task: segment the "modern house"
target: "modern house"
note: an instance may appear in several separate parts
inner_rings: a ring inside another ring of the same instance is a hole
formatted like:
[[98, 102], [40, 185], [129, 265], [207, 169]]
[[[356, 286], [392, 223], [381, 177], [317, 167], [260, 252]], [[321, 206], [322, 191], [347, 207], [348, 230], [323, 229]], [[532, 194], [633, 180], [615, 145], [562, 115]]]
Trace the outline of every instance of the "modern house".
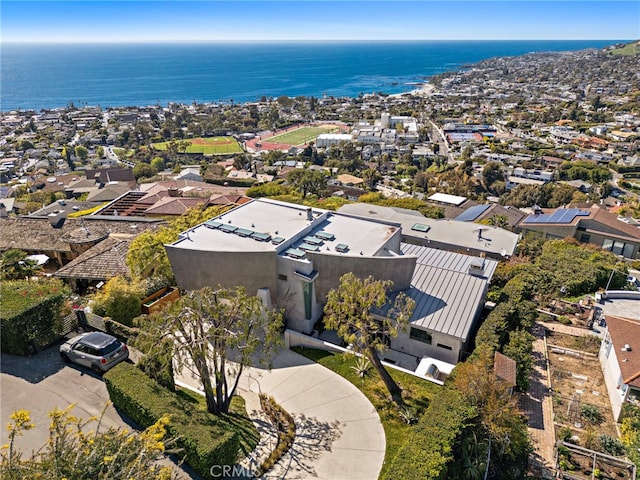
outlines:
[[351, 272], [362, 278], [369, 276], [393, 282], [393, 293], [403, 291], [417, 302], [410, 330], [389, 341], [389, 348], [413, 356], [418, 360], [428, 356], [454, 365], [463, 353], [483, 305], [489, 281], [497, 265], [497, 261], [402, 243], [402, 225], [393, 221], [375, 220], [266, 199], [256, 199], [183, 232], [178, 241], [165, 246], [178, 286], [184, 289], [195, 289], [207, 286], [234, 287], [241, 284], [251, 294], [262, 293], [268, 302], [284, 309], [288, 328], [310, 335], [321, 316], [328, 292], [339, 285], [339, 279], [344, 273]]
[[529, 215], [518, 225], [523, 233], [536, 232], [546, 238], [560, 238], [573, 237], [582, 243], [590, 243], [628, 259], [637, 259], [640, 246], [640, 228], [626, 223], [618, 219], [617, 215], [596, 204], [579, 204], [553, 210], [546, 210], [541, 213]]
[[389, 221], [400, 224], [402, 229], [402, 242], [469, 255], [485, 256], [497, 259], [502, 259], [513, 255], [518, 241], [518, 235], [502, 228], [488, 225], [482, 225], [463, 220], [435, 219], [424, 217], [420, 212], [396, 207], [387, 207], [362, 203], [355, 203], [342, 206], [337, 212], [375, 220]]

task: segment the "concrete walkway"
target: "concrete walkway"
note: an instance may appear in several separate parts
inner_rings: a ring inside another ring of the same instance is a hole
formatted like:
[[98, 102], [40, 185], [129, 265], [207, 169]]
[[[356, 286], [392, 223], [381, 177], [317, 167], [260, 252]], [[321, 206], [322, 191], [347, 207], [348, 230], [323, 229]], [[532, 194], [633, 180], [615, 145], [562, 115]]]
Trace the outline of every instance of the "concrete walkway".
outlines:
[[[261, 441], [258, 449], [263, 450], [265, 445], [274, 441], [273, 435], [264, 424], [264, 418], [258, 409], [257, 394], [264, 393], [274, 397], [277, 402], [292, 415], [296, 424], [296, 438], [291, 449], [264, 478], [281, 479], [369, 480], [377, 478], [383, 463], [386, 445], [384, 431], [376, 410], [368, 400], [354, 385], [335, 373], [289, 350], [284, 350], [274, 359], [272, 371], [255, 368], [246, 369], [241, 380], [238, 393], [245, 398], [248, 412], [261, 432]], [[195, 380], [182, 375], [176, 379], [195, 387], [199, 386]]]

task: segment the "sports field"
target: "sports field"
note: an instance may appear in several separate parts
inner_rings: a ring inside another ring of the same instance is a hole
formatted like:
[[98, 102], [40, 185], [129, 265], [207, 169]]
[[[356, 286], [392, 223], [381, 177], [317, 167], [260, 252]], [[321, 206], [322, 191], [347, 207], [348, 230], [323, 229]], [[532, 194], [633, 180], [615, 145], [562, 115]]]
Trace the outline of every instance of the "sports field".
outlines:
[[320, 134], [329, 133], [340, 132], [340, 128], [334, 125], [320, 125], [318, 126], [305, 126], [279, 134], [264, 140], [266, 142], [292, 145], [293, 146], [297, 146], [305, 144], [315, 140]]
[[[219, 155], [237, 153], [242, 153], [243, 151], [239, 144], [233, 137], [227, 136], [223, 136], [219, 137], [195, 138], [190, 140], [190, 144], [185, 153], [197, 153]], [[152, 143], [154, 149], [159, 150], [166, 150], [167, 148], [168, 142]]]

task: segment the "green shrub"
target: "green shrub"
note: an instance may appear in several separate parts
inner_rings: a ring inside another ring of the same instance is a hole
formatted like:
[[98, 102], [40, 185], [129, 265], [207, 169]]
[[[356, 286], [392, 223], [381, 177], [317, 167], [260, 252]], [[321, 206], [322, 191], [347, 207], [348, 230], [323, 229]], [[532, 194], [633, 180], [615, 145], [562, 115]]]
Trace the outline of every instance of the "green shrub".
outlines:
[[142, 428], [146, 428], [154, 423], [165, 414], [170, 415], [170, 422], [167, 428], [169, 436], [177, 439], [176, 446], [182, 450], [186, 462], [200, 475], [205, 478], [210, 478], [210, 468], [214, 465], [232, 465], [236, 463], [240, 446], [238, 434], [224, 423], [224, 417], [217, 417], [193, 408], [192, 404], [159, 385], [130, 363], [121, 363], [105, 374], [104, 379], [113, 404]]
[[571, 325], [572, 323], [571, 319], [569, 317], [562, 315], [561, 315], [557, 317], [557, 321], [562, 324], [565, 325]]
[[459, 393], [452, 388], [446, 388], [433, 400], [424, 414], [407, 437], [405, 443], [400, 449], [383, 478], [387, 480], [397, 479], [410, 480], [439, 479], [444, 477], [447, 473], [447, 466], [453, 459], [453, 447], [459, 435], [476, 415], [475, 408], [467, 404]]
[[590, 424], [594, 425], [598, 425], [602, 423], [604, 419], [602, 414], [596, 406], [587, 404], [581, 407], [581, 416], [587, 420]]
[[35, 347], [45, 345], [55, 341], [62, 335], [60, 313], [67, 291], [61, 282], [57, 280], [40, 280], [36, 282], [21, 281], [4, 281], [0, 283], [0, 296], [2, 303], [2, 307], [0, 311], [0, 350], [7, 353], [22, 355], [26, 355], [32, 352]]
[[106, 332], [116, 337], [120, 340], [128, 343], [130, 338], [135, 337], [136, 333], [136, 329], [126, 325], [118, 322], [108, 317], [104, 318]]
[[604, 434], [599, 437], [601, 447], [604, 452], [610, 455], [615, 456], [622, 456], [626, 454], [626, 450], [624, 444], [615, 438], [605, 434]]

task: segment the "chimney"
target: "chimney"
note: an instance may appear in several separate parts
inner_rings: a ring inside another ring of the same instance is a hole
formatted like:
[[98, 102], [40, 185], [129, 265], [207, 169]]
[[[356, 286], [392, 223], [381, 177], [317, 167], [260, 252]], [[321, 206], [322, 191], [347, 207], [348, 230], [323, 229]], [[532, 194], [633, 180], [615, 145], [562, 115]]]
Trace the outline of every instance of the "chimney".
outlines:
[[51, 213], [47, 216], [50, 224], [54, 228], [61, 228], [65, 221], [67, 213], [63, 210], [58, 210]]
[[307, 220], [312, 221], [313, 219], [312, 210], [311, 208], [307, 208], [306, 211], [307, 216]]
[[179, 191], [177, 187], [172, 187], [167, 190], [169, 196], [172, 197], [179, 197]]

